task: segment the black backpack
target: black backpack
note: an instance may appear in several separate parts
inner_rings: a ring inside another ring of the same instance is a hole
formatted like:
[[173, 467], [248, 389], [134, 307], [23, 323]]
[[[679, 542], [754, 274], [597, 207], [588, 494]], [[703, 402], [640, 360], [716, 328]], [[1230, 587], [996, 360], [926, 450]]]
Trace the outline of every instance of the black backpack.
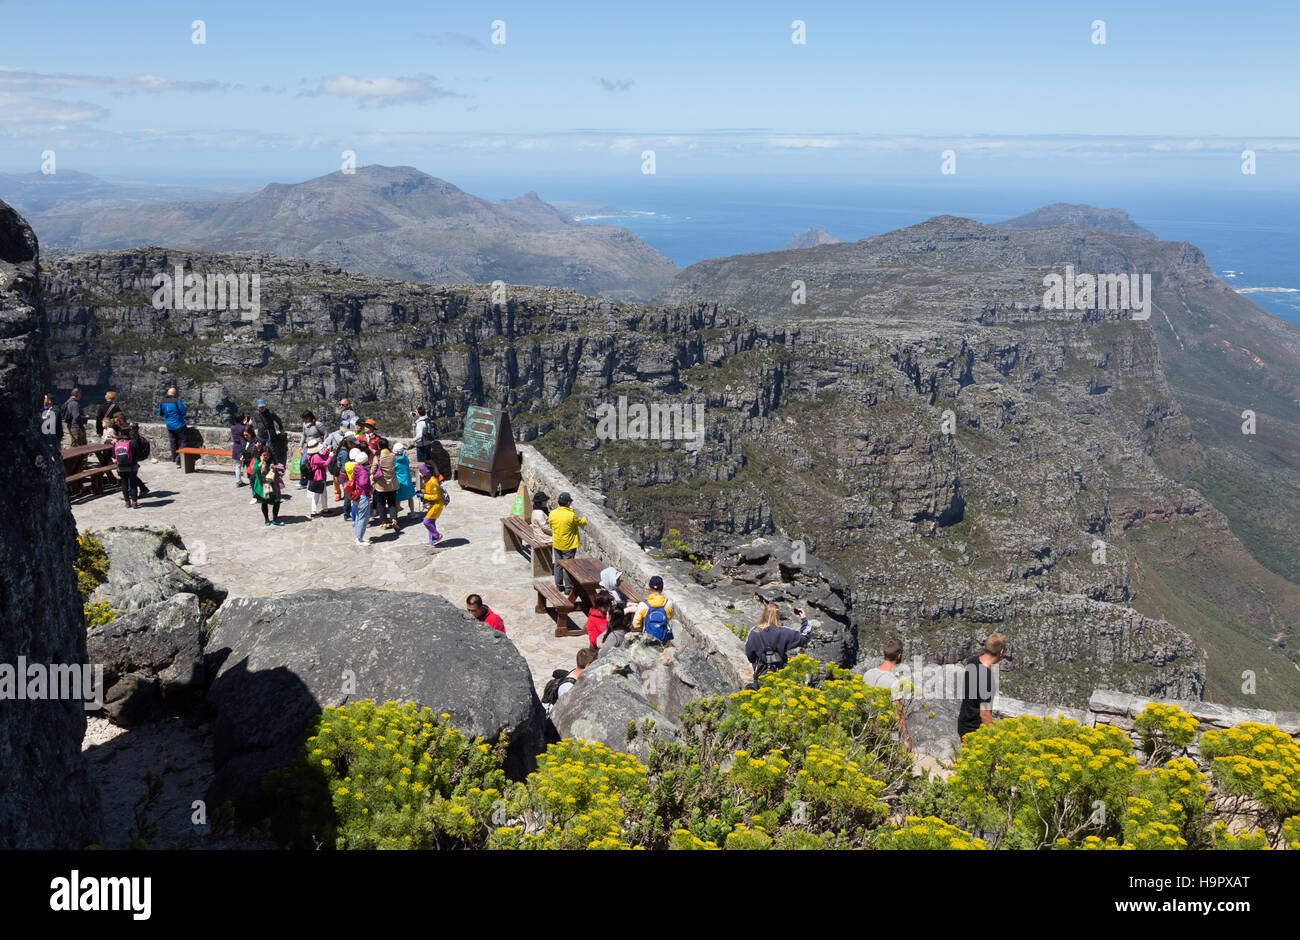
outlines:
[[136, 456], [138, 460], [145, 460], [149, 459], [151, 451], [148, 439], [143, 436], [133, 436], [132, 441]]
[[542, 703], [548, 705], [554, 705], [558, 700], [560, 687], [566, 682], [575, 683], [577, 679], [570, 677], [570, 671], [566, 669], [558, 669], [553, 671], [553, 675], [544, 688], [541, 698]]
[[[761, 650], [757, 661], [754, 665], [754, 674], [756, 678], [770, 671], [778, 671], [787, 665], [787, 657], [777, 649], [764, 645]], [[763, 639], [764, 631], [759, 631], [760, 643]], [[779, 627], [777, 635], [779, 638]]]

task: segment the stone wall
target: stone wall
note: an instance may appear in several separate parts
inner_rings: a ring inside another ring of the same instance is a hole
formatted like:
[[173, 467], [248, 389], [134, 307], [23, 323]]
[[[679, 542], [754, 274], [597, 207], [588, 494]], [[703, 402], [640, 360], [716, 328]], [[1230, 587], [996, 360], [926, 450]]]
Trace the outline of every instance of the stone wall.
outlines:
[[1274, 725], [1300, 742], [1300, 712], [1281, 712], [1235, 707], [1199, 701], [1168, 699], [1152, 699], [1120, 692], [1099, 689], [1093, 692], [1086, 709], [1075, 709], [1035, 704], [999, 696], [994, 703], [994, 717], [1007, 718], [1029, 715], [1040, 717], [1063, 715], [1090, 726], [1111, 725], [1128, 732], [1133, 732], [1135, 719], [1149, 703], [1156, 701], [1177, 706], [1198, 720], [1200, 731], [1227, 729], [1242, 723], [1251, 722]]
[[530, 494], [542, 490], [553, 498], [565, 490], [574, 496], [573, 510], [589, 520], [581, 535], [583, 554], [595, 554], [619, 570], [633, 584], [644, 587], [652, 576], [659, 575], [664, 579], [664, 592], [674, 605], [674, 630], [677, 645], [702, 651], [724, 677], [739, 687], [752, 680], [752, 670], [744, 654], [744, 643], [724, 624], [716, 599], [706, 588], [684, 582], [645, 552], [583, 489], [577, 488], [534, 448], [528, 445], [517, 445], [523, 456], [523, 481]]
[[30, 666], [77, 666], [87, 663], [85, 627], [73, 566], [77, 541], [60, 459], [41, 434], [38, 424], [41, 385], [47, 373], [36, 237], [20, 216], [0, 201], [0, 425], [6, 429], [6, 457], [0, 461], [0, 600], [0, 668], [10, 674], [0, 679], [0, 848], [77, 849], [98, 841], [103, 830], [101, 805], [80, 748], [86, 727], [85, 701], [73, 698], [17, 698], [15, 682], [30, 690]]

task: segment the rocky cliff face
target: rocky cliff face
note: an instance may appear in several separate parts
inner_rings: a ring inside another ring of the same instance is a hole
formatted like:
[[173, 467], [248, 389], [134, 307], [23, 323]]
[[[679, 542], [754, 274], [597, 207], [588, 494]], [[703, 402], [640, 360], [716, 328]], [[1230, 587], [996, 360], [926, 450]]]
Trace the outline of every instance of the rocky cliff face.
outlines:
[[[160, 388], [177, 383], [200, 421], [266, 396], [286, 418], [349, 393], [365, 411], [406, 428], [409, 406], [430, 401], [442, 434], [458, 437], [466, 404], [481, 403], [508, 408], [517, 430], [573, 481], [603, 495], [606, 508], [646, 544], [681, 544], [699, 561], [754, 535], [780, 534], [800, 542], [848, 583], [847, 613], [869, 652], [888, 634], [906, 638], [911, 656], [950, 661], [974, 651], [996, 628], [1013, 634], [1006, 694], [1047, 703], [1081, 701], [1098, 685], [1133, 693], [1236, 700], [1242, 669], [1258, 674], [1260, 706], [1279, 707], [1300, 698], [1290, 664], [1262, 632], [1283, 612], [1300, 609], [1294, 588], [1260, 590], [1262, 570], [1241, 548], [1214, 506], [1187, 483], [1206, 459], [1166, 381], [1156, 331], [1121, 312], [1044, 310], [1042, 275], [1069, 262], [1082, 272], [1150, 271], [1160, 290], [1199, 281], [1205, 261], [1193, 247], [1068, 228], [1003, 232], [967, 220], [943, 218], [863, 242], [701, 263], [682, 273], [660, 308], [603, 302], [558, 290], [528, 289], [495, 300], [484, 286], [440, 289], [347, 274], [334, 267], [258, 256], [142, 251], [88, 254], [61, 259], [46, 277], [58, 381], [118, 389], [131, 412], [151, 407]], [[150, 304], [150, 279], [178, 264], [197, 273], [261, 271], [263, 304], [258, 323], [243, 322], [237, 311], [159, 311]], [[1230, 575], [1175, 582], [1181, 564], [1223, 565], [1231, 555]], [[634, 410], [649, 405], [680, 419], [662, 435]], [[805, 282], [806, 304], [790, 304], [794, 280]], [[1268, 596], [1269, 604], [1249, 608], [1244, 596]]]
[[42, 438], [37, 418], [45, 370], [37, 242], [29, 227], [7, 204], [0, 202], [0, 419], [7, 430], [7, 458], [0, 462], [0, 558], [0, 607], [5, 613], [0, 645], [0, 848], [79, 848], [97, 841], [102, 828], [101, 808], [80, 749], [86, 725], [84, 701], [68, 699], [15, 700], [14, 678], [28, 688], [27, 676], [15, 677], [20, 657], [45, 669], [58, 664], [79, 666], [86, 662], [85, 628], [73, 567], [76, 534], [69, 509], [60, 460]]

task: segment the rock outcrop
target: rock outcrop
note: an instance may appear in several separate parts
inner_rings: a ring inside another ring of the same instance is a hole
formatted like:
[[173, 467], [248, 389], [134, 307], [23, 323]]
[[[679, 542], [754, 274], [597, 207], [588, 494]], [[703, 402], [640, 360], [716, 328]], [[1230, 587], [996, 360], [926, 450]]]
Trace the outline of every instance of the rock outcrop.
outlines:
[[183, 591], [159, 602], [136, 608], [108, 623], [92, 627], [87, 633], [88, 653], [92, 662], [104, 667], [104, 712], [116, 724], [129, 726], [153, 715], [164, 700], [175, 707], [202, 694], [204, 662], [202, 647], [203, 622], [198, 595]]
[[184, 545], [175, 526], [131, 525], [94, 530], [94, 534], [103, 544], [109, 563], [107, 578], [93, 593], [91, 600], [108, 603], [114, 610], [133, 611], [166, 600], [177, 594], [193, 594], [202, 603], [215, 608], [225, 599], [227, 591], [214, 585], [191, 565], [191, 549]]
[[28, 225], [6, 204], [0, 201], [0, 425], [6, 429], [6, 457], [0, 461], [0, 606], [5, 621], [0, 633], [0, 849], [31, 848], [77, 849], [98, 841], [103, 825], [101, 805], [80, 749], [86, 726], [85, 701], [70, 698], [16, 699], [16, 684], [29, 678], [16, 675], [21, 659], [30, 667], [79, 666], [87, 662], [84, 619], [73, 566], [77, 540], [58, 452], [46, 442], [37, 421], [47, 373], [37, 240]]
[[738, 623], [751, 626], [756, 624], [763, 606], [774, 603], [782, 606], [787, 626], [798, 628], [787, 608], [804, 608], [813, 627], [812, 637], [801, 651], [815, 658], [847, 667], [852, 666], [858, 658], [858, 636], [851, 617], [852, 595], [847, 581], [808, 552], [806, 547], [783, 535], [774, 535], [753, 540], [731, 547], [715, 559], [706, 582], [731, 602]]
[[265, 808], [262, 779], [268, 771], [288, 764], [302, 745], [306, 723], [325, 706], [361, 700], [413, 702], [450, 715], [451, 724], [467, 735], [494, 739], [503, 732], [509, 737], [506, 773], [519, 780], [534, 768], [536, 755], [543, 749], [544, 718], [526, 661], [509, 640], [439, 597], [413, 593], [321, 590], [260, 598], [231, 598], [213, 618], [205, 652], [209, 674], [214, 675], [206, 700], [214, 712], [215, 779], [209, 805], [218, 806], [228, 800], [250, 814]]

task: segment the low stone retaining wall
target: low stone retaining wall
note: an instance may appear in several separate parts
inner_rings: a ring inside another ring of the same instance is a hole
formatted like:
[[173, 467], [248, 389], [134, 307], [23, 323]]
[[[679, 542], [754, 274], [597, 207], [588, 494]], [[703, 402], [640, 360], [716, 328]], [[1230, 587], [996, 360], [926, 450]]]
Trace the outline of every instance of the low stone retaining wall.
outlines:
[[1136, 718], [1151, 701], [1175, 705], [1198, 720], [1198, 731], [1227, 729], [1246, 722], [1274, 725], [1300, 742], [1300, 712], [1276, 712], [1258, 709], [1242, 708], [1191, 700], [1158, 700], [1110, 690], [1094, 690], [1086, 709], [1041, 705], [1000, 696], [994, 702], [994, 717], [1009, 718], [1024, 716], [1047, 717], [1062, 715], [1089, 726], [1110, 725], [1132, 734]]
[[744, 653], [744, 644], [723, 621], [717, 600], [702, 586], [685, 582], [668, 572], [629, 537], [622, 530], [603, 508], [581, 494], [571, 482], [530, 445], [521, 444], [516, 446], [523, 456], [522, 475], [529, 494], [544, 491], [554, 499], [562, 490], [574, 494], [573, 510], [589, 520], [581, 532], [582, 554], [594, 554], [616, 568], [635, 585], [643, 589], [653, 575], [664, 578], [664, 593], [673, 602], [675, 643], [685, 648], [695, 648], [706, 654], [724, 677], [739, 687], [751, 681], [752, 670]]

